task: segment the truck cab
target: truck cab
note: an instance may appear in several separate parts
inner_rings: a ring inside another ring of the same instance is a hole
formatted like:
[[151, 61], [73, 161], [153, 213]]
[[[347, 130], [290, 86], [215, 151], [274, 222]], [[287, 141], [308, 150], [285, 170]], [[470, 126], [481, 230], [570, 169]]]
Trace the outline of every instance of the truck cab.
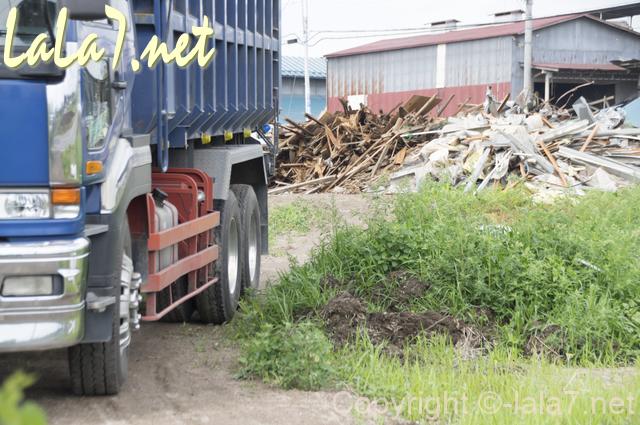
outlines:
[[[277, 118], [279, 77], [279, 0], [99, 0], [0, 0], [0, 57], [5, 57], [10, 39], [12, 58], [27, 51], [38, 35], [45, 34], [49, 48], [59, 44], [67, 56], [76, 52], [84, 41], [95, 33], [98, 47], [106, 52], [102, 59], [61, 69], [52, 62], [10, 67], [0, 58], [0, 139], [4, 150], [0, 158], [0, 353], [68, 348], [72, 390], [81, 395], [117, 394], [126, 378], [132, 333], [146, 321], [200, 321], [219, 324], [232, 319], [241, 295], [259, 285], [260, 255], [267, 252], [267, 182], [274, 169], [277, 136], [269, 137], [262, 128]], [[155, 35], [172, 48], [180, 36], [203, 24], [205, 15], [215, 31], [208, 47], [216, 50], [213, 62], [205, 67], [161, 63], [135, 72], [132, 63]], [[128, 23], [126, 31], [106, 16], [105, 5], [124, 13]], [[70, 18], [61, 41], [57, 18], [63, 8]], [[115, 57], [119, 31], [125, 34], [121, 57]], [[7, 24], [11, 12], [18, 14], [13, 28]]]

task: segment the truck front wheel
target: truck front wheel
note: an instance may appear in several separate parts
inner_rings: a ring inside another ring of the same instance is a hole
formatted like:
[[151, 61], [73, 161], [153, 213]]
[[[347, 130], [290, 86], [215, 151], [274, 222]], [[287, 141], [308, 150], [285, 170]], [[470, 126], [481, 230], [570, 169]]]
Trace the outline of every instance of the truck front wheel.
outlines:
[[235, 194], [230, 191], [227, 200], [220, 204], [218, 209], [221, 213], [221, 223], [214, 231], [214, 239], [219, 247], [219, 256], [217, 261], [211, 265], [213, 275], [218, 278], [218, 281], [196, 297], [197, 307], [201, 320], [207, 323], [222, 324], [232, 319], [238, 307], [241, 288], [242, 248], [242, 224], [239, 206]]
[[68, 355], [72, 389], [76, 395], [92, 396], [117, 395], [126, 378], [128, 369], [128, 354], [131, 337], [132, 310], [131, 305], [133, 292], [132, 287], [134, 269], [132, 258], [132, 246], [128, 223], [126, 219], [122, 229], [122, 246], [117, 252], [116, 256], [115, 269], [120, 271], [115, 278], [115, 287], [119, 289], [117, 298], [113, 308], [112, 336], [109, 342], [82, 344], [69, 348]]

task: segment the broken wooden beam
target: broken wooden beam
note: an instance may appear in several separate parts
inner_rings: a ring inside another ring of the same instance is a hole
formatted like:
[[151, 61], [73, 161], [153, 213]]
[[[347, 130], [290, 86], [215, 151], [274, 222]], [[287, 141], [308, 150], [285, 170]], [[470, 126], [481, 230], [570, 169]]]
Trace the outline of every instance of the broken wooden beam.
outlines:
[[284, 193], [292, 190], [301, 188], [316, 184], [328, 183], [338, 178], [335, 176], [328, 176], [322, 178], [306, 181], [301, 183], [293, 184], [269, 190], [269, 195], [274, 195]]

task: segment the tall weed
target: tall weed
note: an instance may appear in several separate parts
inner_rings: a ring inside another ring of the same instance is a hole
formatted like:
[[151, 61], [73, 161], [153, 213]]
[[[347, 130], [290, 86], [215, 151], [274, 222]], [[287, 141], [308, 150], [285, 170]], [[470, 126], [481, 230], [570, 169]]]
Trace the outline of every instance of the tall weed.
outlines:
[[410, 272], [431, 285], [427, 294], [411, 303], [415, 311], [436, 310], [473, 322], [480, 320], [477, 311], [488, 311], [494, 316], [501, 345], [522, 350], [530, 336], [554, 326], [560, 333], [547, 341], [551, 349], [570, 361], [579, 363], [632, 362], [640, 348], [640, 283], [640, 189], [634, 188], [612, 194], [594, 192], [583, 198], [561, 200], [551, 206], [534, 204], [526, 190], [487, 191], [477, 198], [444, 184], [426, 184], [419, 193], [402, 195], [396, 201], [389, 215], [375, 215], [367, 224], [366, 229], [336, 225], [330, 238], [316, 250], [307, 264], [293, 266], [258, 304], [262, 320], [271, 323], [295, 322], [300, 313], [318, 310], [334, 293], [322, 290], [322, 281], [328, 275], [350, 283], [354, 293], [364, 296], [383, 283], [390, 272], [401, 270]]

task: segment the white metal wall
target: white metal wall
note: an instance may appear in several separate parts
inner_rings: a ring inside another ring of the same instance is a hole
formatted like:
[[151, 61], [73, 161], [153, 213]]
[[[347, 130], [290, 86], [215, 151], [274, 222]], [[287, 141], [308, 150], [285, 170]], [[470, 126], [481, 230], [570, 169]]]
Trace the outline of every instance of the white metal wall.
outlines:
[[486, 84], [511, 81], [511, 66], [513, 37], [503, 37], [448, 44], [446, 50], [445, 87], [455, 87]]
[[341, 97], [357, 95], [401, 92], [424, 89], [466, 86], [511, 81], [512, 37], [499, 37], [490, 39], [381, 52], [362, 54], [328, 59], [328, 97]]
[[436, 46], [425, 47], [334, 58], [328, 58], [328, 92], [330, 97], [381, 93], [403, 91], [435, 87]]

